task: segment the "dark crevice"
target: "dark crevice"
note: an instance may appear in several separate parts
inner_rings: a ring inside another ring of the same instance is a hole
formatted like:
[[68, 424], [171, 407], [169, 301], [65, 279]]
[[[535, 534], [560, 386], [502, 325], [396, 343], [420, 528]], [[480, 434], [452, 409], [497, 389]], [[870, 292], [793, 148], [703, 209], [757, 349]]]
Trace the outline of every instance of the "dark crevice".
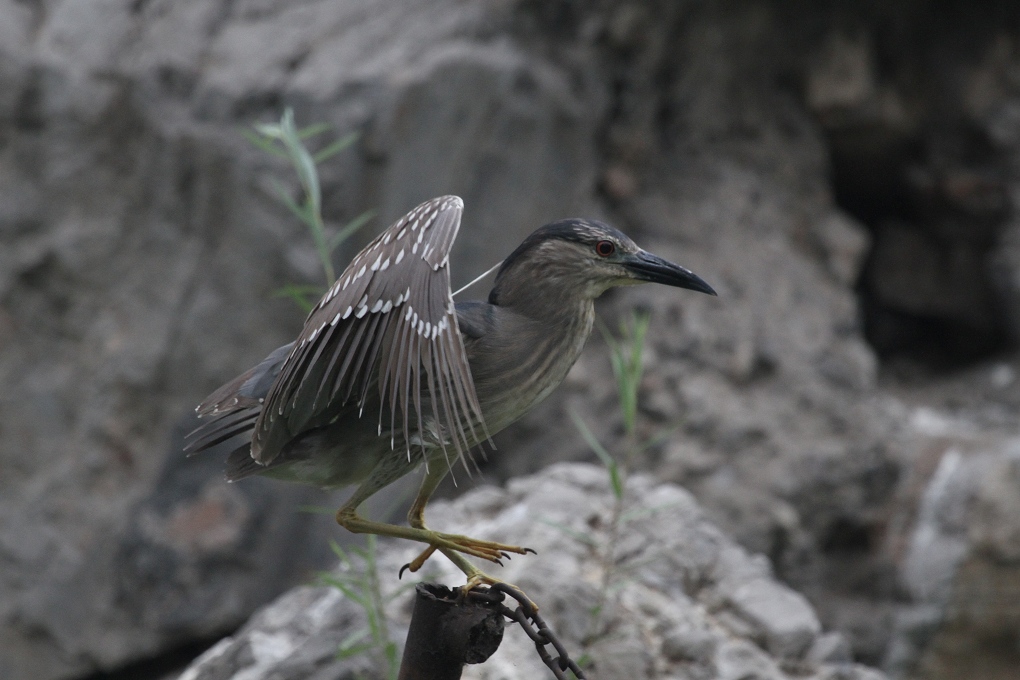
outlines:
[[873, 549], [872, 530], [868, 527], [850, 518], [837, 518], [822, 537], [821, 544], [822, 551], [827, 554], [867, 554]]
[[138, 660], [109, 671], [100, 671], [82, 678], [81, 680], [161, 680], [184, 670], [190, 663], [220, 640], [223, 636], [218, 636], [192, 640], [148, 658]]
[[17, 129], [26, 133], [43, 133], [45, 127], [43, 79], [44, 75], [40, 69], [31, 69], [26, 79], [27, 81], [18, 97], [14, 111], [14, 124]]
[[966, 108], [966, 87], [975, 69], [988, 69], [989, 45], [1020, 21], [1020, 12], [1003, 4], [977, 19], [967, 3], [945, 2], [935, 14], [919, 2], [896, 4], [833, 4], [832, 24], [816, 48], [822, 73], [851, 90], [818, 88], [826, 79], [814, 80], [814, 109], [829, 144], [833, 191], [837, 204], [868, 227], [872, 244], [857, 285], [866, 338], [886, 366], [904, 363], [932, 372], [953, 371], [1014, 350], [1013, 334], [992, 263], [1011, 212], [1007, 189], [1011, 151], [990, 139], [988, 114]]
[[882, 129], [841, 130], [829, 133], [834, 193], [838, 205], [866, 225], [873, 241], [857, 286], [866, 338], [883, 361], [905, 360], [936, 371], [954, 370], [988, 359], [1011, 349], [1011, 336], [989, 263], [1000, 233], [1009, 216], [1004, 183], [998, 179], [997, 160], [976, 131], [962, 126], [909, 136]]

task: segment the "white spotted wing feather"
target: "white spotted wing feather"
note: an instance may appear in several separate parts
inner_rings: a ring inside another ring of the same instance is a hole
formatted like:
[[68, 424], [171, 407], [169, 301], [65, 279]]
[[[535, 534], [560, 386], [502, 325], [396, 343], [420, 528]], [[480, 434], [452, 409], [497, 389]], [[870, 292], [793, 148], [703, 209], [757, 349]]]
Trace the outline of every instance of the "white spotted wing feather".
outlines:
[[[382, 233], [358, 254], [308, 316], [303, 329], [266, 398], [253, 435], [251, 453], [256, 462], [268, 464], [288, 441], [304, 430], [326, 424], [339, 408], [354, 401], [363, 406], [375, 378], [384, 404], [390, 408], [390, 429], [402, 428], [405, 443], [415, 440], [445, 447], [451, 443], [460, 454], [479, 438], [474, 428], [485, 429], [457, 322], [450, 288], [449, 253], [460, 226], [463, 203], [457, 196], [445, 196], [422, 203]], [[425, 432], [425, 423], [431, 423], [435, 431]], [[411, 423], [417, 423], [417, 431], [410, 432]]]

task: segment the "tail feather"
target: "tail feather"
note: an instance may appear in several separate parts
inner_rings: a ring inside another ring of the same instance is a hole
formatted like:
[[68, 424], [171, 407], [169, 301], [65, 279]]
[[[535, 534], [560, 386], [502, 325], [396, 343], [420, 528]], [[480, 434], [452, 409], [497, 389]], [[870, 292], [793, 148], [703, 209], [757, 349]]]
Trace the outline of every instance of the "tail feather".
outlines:
[[259, 413], [259, 409], [250, 409], [240, 413], [226, 413], [215, 419], [202, 425], [187, 435], [188, 442], [184, 450], [189, 457], [213, 447], [227, 440], [243, 435], [250, 440], [251, 433]]
[[256, 462], [251, 456], [251, 450], [250, 441], [232, 450], [228, 456], [226, 463], [226, 470], [225, 475], [227, 480], [231, 482], [261, 473], [267, 469], [267, 467]]

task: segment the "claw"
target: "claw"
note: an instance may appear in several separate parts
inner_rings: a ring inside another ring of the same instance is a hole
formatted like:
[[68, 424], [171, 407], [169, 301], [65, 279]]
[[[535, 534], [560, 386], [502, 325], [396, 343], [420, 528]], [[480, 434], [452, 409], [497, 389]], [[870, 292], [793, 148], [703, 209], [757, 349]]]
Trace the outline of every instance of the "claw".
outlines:
[[413, 560], [401, 568], [398, 578], [402, 575], [405, 569], [413, 573], [417, 572], [431, 556], [436, 550], [436, 546], [430, 545]]
[[411, 565], [412, 564], [408, 563], [403, 565], [400, 569], [398, 573], [398, 579], [399, 581], [402, 577], [404, 571], [409, 569]]
[[530, 606], [533, 612], [538, 612], [538, 606], [518, 587], [477, 570], [474, 570], [468, 577], [466, 584], [461, 588], [461, 592], [465, 595], [473, 589], [482, 586], [487, 586], [492, 589], [509, 594], [523, 606], [525, 602]]

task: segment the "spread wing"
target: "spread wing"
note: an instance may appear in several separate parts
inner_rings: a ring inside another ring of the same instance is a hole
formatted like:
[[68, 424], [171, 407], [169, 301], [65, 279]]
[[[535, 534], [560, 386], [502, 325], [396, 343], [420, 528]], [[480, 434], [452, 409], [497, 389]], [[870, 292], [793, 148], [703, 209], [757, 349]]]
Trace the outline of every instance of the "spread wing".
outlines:
[[290, 354], [295, 342], [275, 349], [265, 360], [219, 388], [205, 399], [195, 410], [199, 418], [212, 418], [187, 436], [186, 454], [190, 456], [230, 439], [244, 435], [249, 438], [261, 411], [264, 398], [278, 375], [286, 358]]
[[296, 434], [328, 423], [339, 407], [355, 400], [363, 408], [375, 377], [383, 406], [390, 410], [390, 432], [396, 431], [398, 414], [408, 448], [412, 443], [411, 422], [416, 422], [418, 443], [437, 443], [444, 448], [451, 442], [460, 454], [480, 439], [474, 429], [485, 430], [450, 291], [449, 253], [460, 226], [463, 203], [458, 196], [443, 196], [421, 204], [383, 232], [358, 254], [312, 311], [264, 401], [253, 431], [251, 455], [259, 464], [269, 464]]

